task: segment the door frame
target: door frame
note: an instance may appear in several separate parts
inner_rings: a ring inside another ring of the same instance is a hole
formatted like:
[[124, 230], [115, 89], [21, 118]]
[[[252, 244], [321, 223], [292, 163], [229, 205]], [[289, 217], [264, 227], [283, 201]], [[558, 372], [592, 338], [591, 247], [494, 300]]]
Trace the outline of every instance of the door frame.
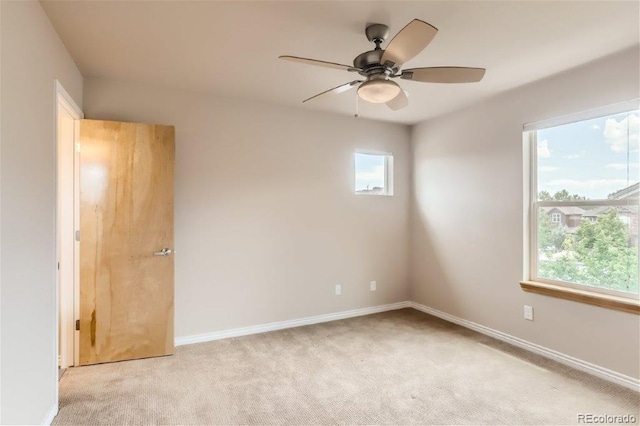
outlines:
[[[55, 260], [54, 264], [55, 272], [55, 357], [55, 375], [57, 384], [60, 351], [59, 344], [68, 347], [73, 346], [73, 359], [66, 359], [66, 354], [61, 363], [65, 366], [78, 365], [78, 333], [73, 325], [74, 320], [78, 318], [79, 284], [79, 264], [78, 260], [79, 248], [78, 240], [74, 238], [73, 254], [68, 253], [64, 254], [60, 252], [60, 230], [58, 208], [60, 195], [58, 190], [59, 172], [59, 153], [60, 149], [58, 137], [58, 120], [61, 107], [74, 119], [74, 125], [73, 140], [63, 142], [73, 144], [74, 159], [73, 164], [73, 214], [74, 230], [79, 229], [79, 149], [78, 136], [79, 120], [84, 118], [84, 113], [56, 78], [54, 82], [54, 135], [55, 157], [55, 198], [56, 202], [54, 211], [55, 221]], [[60, 292], [60, 288], [58, 264], [62, 255], [73, 258], [73, 292]], [[68, 313], [72, 315], [71, 328], [68, 333], [60, 333], [60, 315], [61, 305], [65, 306]], [[56, 385], [56, 401], [58, 387]], [[61, 304], [61, 297], [65, 299]]]

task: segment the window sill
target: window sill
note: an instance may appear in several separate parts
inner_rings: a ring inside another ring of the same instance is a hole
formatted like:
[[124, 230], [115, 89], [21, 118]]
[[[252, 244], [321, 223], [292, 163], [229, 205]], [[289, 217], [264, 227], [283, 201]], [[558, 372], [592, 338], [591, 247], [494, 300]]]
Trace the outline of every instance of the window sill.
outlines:
[[520, 283], [522, 290], [553, 297], [589, 304], [606, 308], [630, 313], [640, 315], [640, 304], [638, 300], [628, 299], [620, 297], [602, 294], [576, 289], [549, 284], [531, 281], [522, 281]]

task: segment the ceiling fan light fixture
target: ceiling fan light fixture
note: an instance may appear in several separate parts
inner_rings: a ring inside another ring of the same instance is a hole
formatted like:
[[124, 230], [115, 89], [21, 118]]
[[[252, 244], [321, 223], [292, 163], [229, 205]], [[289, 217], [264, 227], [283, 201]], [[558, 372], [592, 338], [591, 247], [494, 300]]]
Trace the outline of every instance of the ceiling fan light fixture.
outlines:
[[370, 80], [365, 82], [360, 85], [357, 91], [358, 95], [364, 100], [373, 103], [385, 103], [395, 98], [400, 93], [401, 89], [399, 85], [393, 81], [381, 79], [376, 79], [374, 80]]

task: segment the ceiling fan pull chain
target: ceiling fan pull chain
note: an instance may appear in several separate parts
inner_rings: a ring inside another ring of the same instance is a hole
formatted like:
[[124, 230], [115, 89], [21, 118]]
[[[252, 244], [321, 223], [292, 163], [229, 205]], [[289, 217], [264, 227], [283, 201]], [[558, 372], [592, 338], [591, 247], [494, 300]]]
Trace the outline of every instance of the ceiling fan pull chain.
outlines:
[[355, 118], [359, 118], [359, 96], [356, 92], [355, 100], [356, 98], [356, 107], [355, 109], [356, 111], [354, 115]]

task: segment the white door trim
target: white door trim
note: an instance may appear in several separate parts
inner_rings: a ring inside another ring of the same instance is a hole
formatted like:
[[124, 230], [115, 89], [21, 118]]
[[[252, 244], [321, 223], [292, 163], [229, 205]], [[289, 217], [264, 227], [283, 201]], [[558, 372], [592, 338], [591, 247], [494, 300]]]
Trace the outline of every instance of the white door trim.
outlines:
[[[77, 318], [78, 311], [76, 304], [79, 294], [79, 285], [78, 278], [79, 264], [77, 254], [77, 241], [74, 245], [73, 265], [74, 271], [73, 294], [59, 294], [59, 284], [58, 262], [60, 258], [60, 244], [58, 208], [58, 202], [60, 195], [57, 187], [59, 178], [59, 165], [58, 155], [59, 151], [58, 140], [58, 119], [61, 108], [75, 120], [73, 140], [69, 142], [75, 145], [78, 126], [78, 120], [82, 119], [85, 115], [58, 80], [54, 80], [54, 99], [53, 136], [55, 151], [55, 185], [56, 203], [54, 211], [55, 219], [56, 238], [54, 250], [55, 254], [54, 268], [55, 284], [54, 299], [55, 297], [54, 310], [55, 338], [54, 369], [56, 380], [56, 404], [58, 398], [57, 389], [58, 362], [59, 346], [60, 296], [64, 297], [67, 301], [66, 305], [73, 308], [73, 318]], [[73, 186], [74, 198], [73, 214], [74, 218], [74, 226], [77, 230], [78, 217], [77, 198], [78, 178], [79, 174], [78, 167], [79, 161], [78, 152], [75, 150]], [[62, 336], [68, 343], [74, 345], [74, 358], [76, 350], [77, 331]], [[77, 364], [76, 359], [68, 359], [64, 356], [63, 365], [72, 365]]]
[[55, 80], [56, 107], [56, 114], [57, 112], [57, 102], [60, 101], [65, 104], [65, 105], [73, 115], [75, 115], [78, 120], [84, 118], [84, 113], [64, 88], [58, 80]]

